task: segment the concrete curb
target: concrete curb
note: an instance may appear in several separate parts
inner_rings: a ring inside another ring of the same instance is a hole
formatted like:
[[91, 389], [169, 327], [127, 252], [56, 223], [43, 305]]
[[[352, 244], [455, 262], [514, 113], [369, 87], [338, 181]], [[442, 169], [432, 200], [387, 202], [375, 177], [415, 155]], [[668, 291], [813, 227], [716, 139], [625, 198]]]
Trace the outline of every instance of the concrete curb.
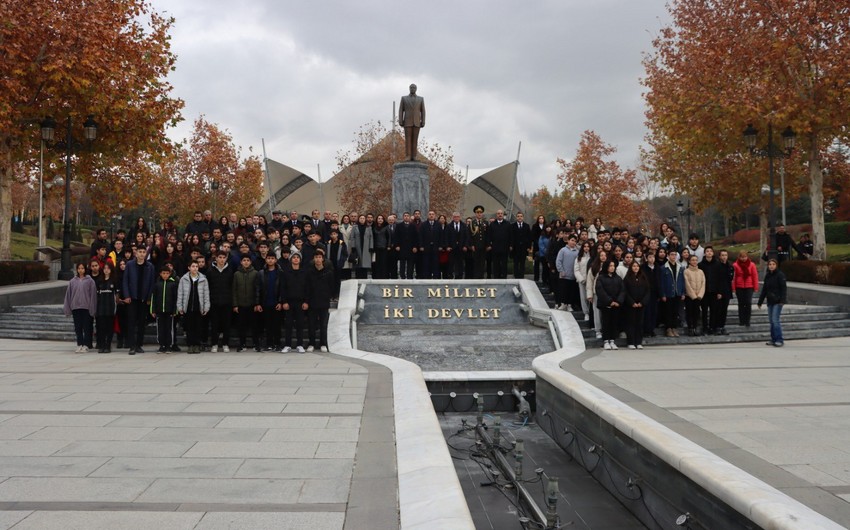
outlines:
[[[562, 369], [560, 364], [584, 352], [584, 344], [579, 330], [578, 341], [572, 336], [562, 338], [561, 343], [566, 345], [563, 349], [535, 358], [532, 366], [536, 375], [589, 409], [605, 421], [634, 440], [668, 464], [762, 528], [774, 530], [840, 530], [845, 528], [698, 445], [623, 403], [596, 387]], [[567, 314], [553, 310], [553, 316], [558, 321], [567, 320]], [[572, 326], [565, 322], [567, 332], [579, 327], [570, 314]]]
[[441, 429], [432, 405], [422, 372], [417, 365], [391, 356], [353, 349], [350, 336], [350, 323], [356, 309], [358, 281], [345, 281], [342, 285], [338, 309], [331, 313], [328, 329], [330, 350], [334, 354], [366, 360], [389, 368], [393, 372], [394, 417], [397, 464], [398, 468], [400, 526], [404, 529], [419, 529], [474, 530], [474, 524]]

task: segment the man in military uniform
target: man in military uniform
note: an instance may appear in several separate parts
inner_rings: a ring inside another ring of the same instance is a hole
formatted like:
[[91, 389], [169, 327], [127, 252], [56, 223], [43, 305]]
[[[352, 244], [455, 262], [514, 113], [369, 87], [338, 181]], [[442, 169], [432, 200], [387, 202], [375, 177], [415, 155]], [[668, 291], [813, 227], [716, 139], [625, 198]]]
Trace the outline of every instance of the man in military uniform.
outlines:
[[487, 253], [486, 248], [488, 224], [483, 215], [484, 209], [480, 204], [474, 207], [475, 217], [471, 220], [470, 227], [470, 251], [472, 255], [474, 263], [473, 274], [472, 278], [477, 279], [485, 279], [485, 274]]

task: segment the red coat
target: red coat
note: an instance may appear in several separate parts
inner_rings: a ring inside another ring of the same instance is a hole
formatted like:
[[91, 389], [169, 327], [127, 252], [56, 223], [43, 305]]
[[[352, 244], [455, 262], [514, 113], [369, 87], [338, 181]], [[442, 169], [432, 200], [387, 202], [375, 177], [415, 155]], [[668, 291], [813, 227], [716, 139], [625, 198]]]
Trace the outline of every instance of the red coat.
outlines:
[[751, 260], [741, 261], [740, 259], [733, 262], [734, 276], [732, 284], [732, 291], [734, 292], [738, 289], [744, 289], [749, 288], [755, 291], [758, 290], [759, 281], [758, 276], [758, 271], [755, 263]]

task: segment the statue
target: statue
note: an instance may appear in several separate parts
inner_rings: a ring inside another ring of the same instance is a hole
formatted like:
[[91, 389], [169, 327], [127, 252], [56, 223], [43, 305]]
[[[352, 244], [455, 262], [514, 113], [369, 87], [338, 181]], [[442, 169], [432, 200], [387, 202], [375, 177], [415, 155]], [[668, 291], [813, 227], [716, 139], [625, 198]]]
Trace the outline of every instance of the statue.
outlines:
[[409, 95], [402, 96], [399, 108], [399, 125], [404, 128], [405, 140], [405, 156], [407, 160], [414, 161], [416, 158], [419, 129], [425, 126], [425, 111], [424, 98], [416, 95], [417, 86], [411, 83]]

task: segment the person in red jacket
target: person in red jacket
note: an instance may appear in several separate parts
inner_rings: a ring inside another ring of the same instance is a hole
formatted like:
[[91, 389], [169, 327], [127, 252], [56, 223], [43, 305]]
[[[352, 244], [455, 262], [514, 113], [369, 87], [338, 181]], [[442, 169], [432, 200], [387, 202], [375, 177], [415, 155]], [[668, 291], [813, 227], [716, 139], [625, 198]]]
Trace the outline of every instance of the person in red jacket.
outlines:
[[737, 261], [733, 264], [734, 276], [732, 284], [732, 290], [737, 296], [739, 312], [738, 316], [740, 325], [749, 328], [750, 324], [753, 293], [758, 289], [759, 282], [758, 275], [758, 271], [754, 262], [749, 259], [749, 254], [745, 251], [740, 251]]

